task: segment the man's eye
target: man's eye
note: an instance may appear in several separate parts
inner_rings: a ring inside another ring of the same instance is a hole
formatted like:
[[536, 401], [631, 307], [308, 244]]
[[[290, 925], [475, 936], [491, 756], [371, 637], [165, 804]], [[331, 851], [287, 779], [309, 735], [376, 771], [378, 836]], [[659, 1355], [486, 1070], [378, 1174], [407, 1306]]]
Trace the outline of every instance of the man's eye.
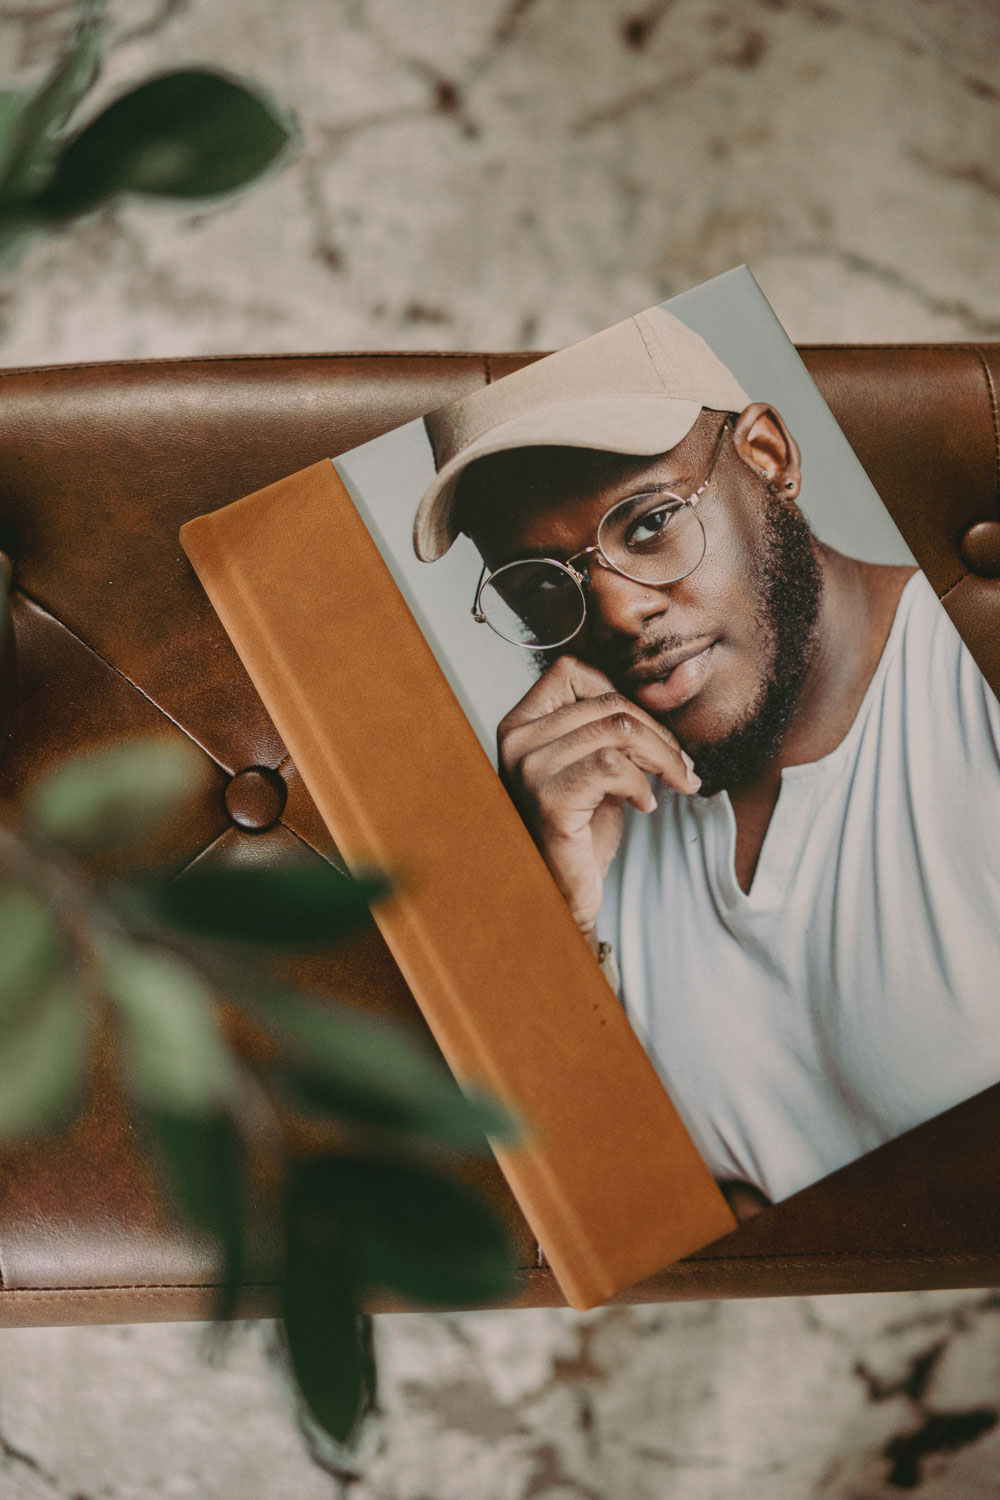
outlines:
[[649, 511], [634, 520], [628, 528], [625, 540], [628, 546], [640, 546], [651, 541], [662, 539], [675, 519], [680, 508], [676, 505], [665, 504]]
[[531, 566], [523, 569], [511, 569], [509, 574], [497, 580], [497, 588], [514, 608], [527, 605], [541, 597], [551, 598], [554, 594], [566, 592], [575, 588], [574, 579], [566, 572], [555, 567]]

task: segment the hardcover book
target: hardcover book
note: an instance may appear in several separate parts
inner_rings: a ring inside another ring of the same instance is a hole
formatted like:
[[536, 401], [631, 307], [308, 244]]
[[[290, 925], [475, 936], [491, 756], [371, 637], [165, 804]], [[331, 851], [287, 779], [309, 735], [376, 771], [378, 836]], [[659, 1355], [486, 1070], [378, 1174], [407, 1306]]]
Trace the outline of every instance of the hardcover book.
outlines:
[[981, 794], [1000, 764], [1000, 707], [748, 271], [744, 267], [534, 363], [330, 462], [322, 462], [185, 525], [180, 538], [348, 865], [396, 872], [399, 892], [376, 919], [458, 1079], [495, 1090], [527, 1124], [524, 1143], [496, 1154], [572, 1306], [591, 1306], [1000, 1079], [1000, 1029], [995, 1024], [1000, 800]]

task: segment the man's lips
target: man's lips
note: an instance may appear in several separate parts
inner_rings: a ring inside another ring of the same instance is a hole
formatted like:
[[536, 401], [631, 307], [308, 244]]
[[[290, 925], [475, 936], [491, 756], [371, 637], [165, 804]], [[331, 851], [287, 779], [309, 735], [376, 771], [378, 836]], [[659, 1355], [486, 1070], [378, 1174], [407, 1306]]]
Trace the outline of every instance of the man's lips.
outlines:
[[680, 652], [671, 653], [631, 671], [632, 692], [637, 701], [647, 710], [658, 713], [665, 713], [677, 708], [694, 696], [701, 688], [710, 669], [715, 645], [715, 641], [693, 645]]

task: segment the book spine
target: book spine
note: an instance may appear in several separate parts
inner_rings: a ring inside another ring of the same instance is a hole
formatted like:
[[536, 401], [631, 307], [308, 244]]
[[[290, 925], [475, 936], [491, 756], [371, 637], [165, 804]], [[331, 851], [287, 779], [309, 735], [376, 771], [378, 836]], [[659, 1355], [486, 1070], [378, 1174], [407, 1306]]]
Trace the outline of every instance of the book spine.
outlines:
[[[491, 1089], [529, 1123], [526, 1143], [495, 1153], [570, 1305], [588, 1307], [731, 1228], [734, 1221], [585, 945], [331, 463], [327, 461], [183, 527], [183, 545], [344, 858], [352, 869], [377, 867], [398, 876], [399, 893], [376, 911], [377, 922], [447, 1061], [461, 1081]], [[670, 1212], [650, 1213], [649, 1193], [666, 1192]]]

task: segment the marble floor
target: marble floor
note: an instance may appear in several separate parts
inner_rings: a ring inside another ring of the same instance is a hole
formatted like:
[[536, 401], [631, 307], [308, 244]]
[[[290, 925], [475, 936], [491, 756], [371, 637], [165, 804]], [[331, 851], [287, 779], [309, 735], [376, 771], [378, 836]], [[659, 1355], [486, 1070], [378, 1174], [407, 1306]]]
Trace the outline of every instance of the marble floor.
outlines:
[[334, 1452], [302, 1423], [276, 1358], [271, 1324], [247, 1325], [222, 1357], [210, 1357], [199, 1325], [155, 1325], [82, 1329], [6, 1330], [0, 1333], [0, 1492], [6, 1500], [141, 1500], [158, 1496], [213, 1500], [633, 1500], [886, 1500], [914, 1491], [924, 1500], [984, 1500], [1000, 1492], [1000, 1294], [930, 1292], [700, 1303], [602, 1310], [585, 1315], [553, 1310], [383, 1317], [377, 1328], [381, 1386], [378, 1409], [355, 1454]]
[[[102, 95], [144, 72], [198, 60], [254, 76], [297, 112], [300, 139], [285, 164], [242, 198], [192, 212], [128, 202], [34, 248], [0, 285], [0, 362], [7, 365], [209, 353], [360, 349], [543, 349], [570, 341], [745, 260], [797, 342], [1000, 339], [1000, 15], [988, 0], [457, 0], [111, 0], [112, 36]], [[982, 1291], [700, 1303], [650, 1308], [387, 1317], [379, 1321], [381, 1404], [357, 1455], [332, 1454], [302, 1427], [275, 1363], [270, 1325], [248, 1325], [219, 1364], [206, 1363], [198, 1325], [0, 1331], [0, 1495], [5, 1500], [266, 1500], [793, 1500], [878, 1500], [914, 1490], [925, 1500], [977, 1500], [1000, 1493], [1000, 1296]], [[31, 80], [53, 55], [74, 11], [71, 0], [0, 0], [0, 65], [9, 78]]]
[[[796, 341], [935, 340], [1000, 337], [1000, 171], [997, 167], [1000, 31], [993, 0], [592, 0], [293, 0], [111, 0], [116, 24], [102, 94], [147, 71], [201, 59], [255, 77], [298, 113], [301, 140], [285, 167], [240, 200], [192, 213], [133, 203], [93, 219], [61, 240], [40, 244], [3, 291], [1, 356], [7, 364], [173, 354], [359, 348], [548, 348], [566, 343], [746, 260]], [[53, 52], [73, 0], [21, 0], [0, 6], [0, 55], [14, 76], [29, 78]]]

